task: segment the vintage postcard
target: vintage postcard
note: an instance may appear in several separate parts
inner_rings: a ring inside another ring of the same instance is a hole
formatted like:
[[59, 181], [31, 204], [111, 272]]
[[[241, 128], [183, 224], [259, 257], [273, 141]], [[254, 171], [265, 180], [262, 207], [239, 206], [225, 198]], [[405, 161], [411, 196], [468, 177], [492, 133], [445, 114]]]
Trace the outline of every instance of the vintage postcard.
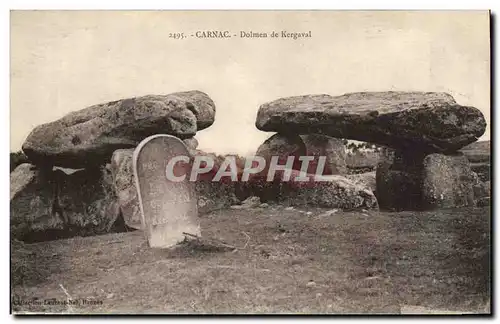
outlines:
[[101, 11], [13, 10], [10, 14], [10, 273], [12, 314], [486, 314], [491, 314], [491, 164], [490, 159], [491, 105], [490, 11], [230, 11]]

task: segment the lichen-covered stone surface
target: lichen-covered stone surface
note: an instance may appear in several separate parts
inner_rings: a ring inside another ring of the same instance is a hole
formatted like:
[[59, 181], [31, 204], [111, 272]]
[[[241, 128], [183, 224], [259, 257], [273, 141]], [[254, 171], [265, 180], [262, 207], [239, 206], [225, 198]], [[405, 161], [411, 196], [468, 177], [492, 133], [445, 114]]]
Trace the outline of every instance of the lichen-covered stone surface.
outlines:
[[331, 208], [336, 208], [349, 210], [356, 209], [378, 209], [378, 205], [377, 200], [372, 191], [366, 186], [358, 182], [358, 183], [339, 175], [329, 175], [328, 181], [316, 181], [314, 174], [306, 174], [304, 177], [308, 179], [304, 181], [297, 179], [301, 175], [300, 171], [295, 170], [291, 170], [290, 177], [286, 182], [285, 172], [278, 172], [274, 182], [263, 182], [253, 181], [254, 184], [262, 184], [260, 195], [256, 192], [263, 202], [272, 201], [292, 206], [313, 206]]
[[125, 224], [130, 227], [136, 229], [142, 229], [141, 218], [142, 217], [138, 200], [137, 191], [132, 166], [132, 160], [134, 149], [121, 149], [114, 152], [111, 159], [111, 163], [110, 167], [113, 179], [113, 186], [121, 211]]
[[188, 148], [193, 150], [197, 148], [199, 143], [198, 144], [198, 140], [194, 137], [192, 137], [190, 138], [184, 139], [183, 141], [186, 145]]
[[337, 174], [342, 175], [347, 174], [346, 157], [346, 150], [345, 146], [340, 139], [318, 134], [309, 134], [300, 136], [306, 147], [306, 156], [314, 156], [314, 160], [310, 162], [307, 173], [316, 173], [319, 157], [325, 156], [326, 158], [325, 168], [323, 174]]
[[346, 159], [347, 173], [350, 174], [364, 173], [368, 172], [375, 171], [381, 154], [380, 152], [362, 151], [358, 151], [354, 152], [348, 152], [346, 155]]
[[404, 152], [396, 150], [385, 149], [376, 171], [377, 198], [382, 209], [395, 210], [416, 210], [470, 206], [474, 206], [474, 177], [467, 159], [463, 154], [459, 153], [446, 155], [437, 153], [423, 156], [418, 152]]
[[370, 142], [404, 150], [409, 149], [427, 153], [455, 151], [477, 140], [485, 132], [486, 124], [484, 116], [477, 108], [458, 105], [452, 96], [446, 93], [430, 92], [357, 92], [339, 96], [321, 95], [311, 95], [283, 98], [264, 104], [259, 109], [255, 126], [261, 130], [300, 134], [319, 133], [338, 138], [344, 138]]
[[291, 166], [292, 169], [300, 170], [301, 164], [298, 157], [306, 155], [306, 146], [302, 139], [299, 135], [283, 134], [278, 133], [273, 135], [261, 144], [257, 150], [255, 155], [264, 158], [266, 162], [265, 168], [261, 173], [267, 173], [272, 157], [277, 156], [279, 165], [285, 165], [288, 157], [293, 156], [295, 160]]
[[29, 164], [21, 164], [11, 174], [10, 223], [11, 233], [14, 238], [28, 242], [41, 241], [76, 236], [85, 236], [113, 232], [119, 224], [120, 210], [112, 188], [111, 177], [109, 170], [105, 168], [97, 169], [81, 170], [68, 174], [61, 170], [41, 169]]
[[66, 227], [77, 235], [83, 236], [108, 233], [116, 222], [120, 214], [120, 208], [113, 190], [111, 173], [108, 166], [98, 169], [90, 169], [80, 170], [71, 174], [66, 174], [59, 170], [54, 171], [58, 186], [57, 205], [62, 215], [66, 221]]
[[182, 138], [188, 138], [194, 136], [197, 131], [208, 127], [213, 124], [215, 116], [215, 104], [205, 93], [198, 91], [177, 92], [167, 95], [150, 95], [120, 100], [92, 106], [69, 114], [56, 121], [37, 126], [29, 135], [23, 145], [22, 149], [29, 159], [31, 163], [39, 165], [50, 165], [71, 168], [85, 168], [108, 163], [113, 152], [118, 149], [135, 147], [146, 137], [156, 134], [170, 134]]
[[364, 173], [356, 174], [345, 175], [346, 178], [356, 183], [358, 183], [369, 188], [372, 192], [376, 193], [376, 173], [377, 172], [373, 171], [372, 172], [368, 172]]
[[474, 206], [474, 176], [470, 168], [468, 159], [462, 153], [458, 153], [453, 155], [433, 154], [426, 156], [423, 162], [422, 195], [423, 203], [423, 208], [444, 208], [470, 206]]
[[294, 162], [291, 168], [297, 170], [301, 169], [302, 163], [298, 158], [302, 156], [308, 156], [313, 158], [308, 165], [307, 173], [316, 174], [319, 161], [319, 157], [324, 156], [326, 158], [323, 170], [319, 173], [326, 175], [333, 174], [347, 174], [346, 161], [346, 150], [344, 145], [341, 140], [327, 136], [318, 134], [295, 135], [278, 133], [267, 139], [258, 149], [255, 155], [262, 157], [266, 160], [266, 168], [261, 172], [266, 174], [271, 161], [271, 157], [277, 156], [279, 165], [285, 165], [288, 157], [293, 156]]
[[57, 187], [54, 179], [52, 175], [52, 170], [41, 170], [32, 165], [27, 163], [23, 163], [10, 173], [10, 226], [11, 236], [18, 239], [24, 239], [29, 233], [38, 232], [42, 232], [48, 230], [61, 230], [64, 226], [64, 222], [54, 209], [54, 203]]

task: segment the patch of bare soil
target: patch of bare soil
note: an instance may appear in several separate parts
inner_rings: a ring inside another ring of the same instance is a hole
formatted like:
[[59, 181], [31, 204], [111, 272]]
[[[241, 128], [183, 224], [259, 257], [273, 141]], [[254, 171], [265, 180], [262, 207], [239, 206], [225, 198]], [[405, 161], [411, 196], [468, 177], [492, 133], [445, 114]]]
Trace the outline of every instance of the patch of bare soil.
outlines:
[[172, 250], [149, 249], [141, 231], [38, 243], [12, 247], [12, 307], [13, 312], [123, 313], [399, 313], [405, 307], [471, 312], [490, 312], [485, 308], [490, 298], [490, 208], [451, 209], [432, 212], [338, 212], [328, 215], [326, 209], [288, 210], [278, 206], [264, 208], [221, 210], [201, 217], [202, 237], [219, 239], [236, 248], [215, 248], [201, 244], [185, 243]]

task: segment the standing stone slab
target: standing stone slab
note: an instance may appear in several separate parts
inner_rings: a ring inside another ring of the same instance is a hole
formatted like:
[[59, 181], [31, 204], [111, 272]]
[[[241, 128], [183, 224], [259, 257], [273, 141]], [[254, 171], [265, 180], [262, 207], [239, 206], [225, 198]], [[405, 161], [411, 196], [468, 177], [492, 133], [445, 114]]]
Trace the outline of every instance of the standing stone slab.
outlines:
[[181, 140], [173, 136], [165, 135], [154, 135], [143, 140], [135, 150], [133, 158], [133, 166], [142, 217], [142, 225], [145, 231], [150, 247], [157, 247], [166, 248], [176, 244], [184, 239], [183, 231], [200, 236], [200, 227], [197, 210], [197, 200], [194, 182], [190, 182], [188, 168], [175, 168], [175, 175], [188, 174], [183, 181], [177, 182], [170, 181], [166, 175], [166, 168], [168, 161], [177, 156], [190, 156], [189, 151]]
[[133, 168], [133, 155], [134, 149], [119, 149], [114, 152], [111, 159], [111, 166], [110, 166], [113, 179], [113, 185], [125, 224], [129, 227], [140, 230], [142, 230], [141, 213], [138, 201], [137, 189], [135, 183]]
[[346, 159], [346, 151], [345, 146], [340, 139], [318, 134], [309, 134], [300, 136], [306, 147], [306, 156], [314, 156], [315, 158], [309, 165], [308, 173], [316, 173], [317, 166], [320, 156], [326, 156], [326, 162], [323, 174], [340, 174], [342, 175], [347, 174]]
[[444, 208], [474, 206], [474, 175], [471, 170], [469, 162], [466, 156], [461, 153], [449, 154], [451, 155], [437, 154], [431, 154], [425, 157], [423, 164], [422, 192], [423, 206], [426, 208]]

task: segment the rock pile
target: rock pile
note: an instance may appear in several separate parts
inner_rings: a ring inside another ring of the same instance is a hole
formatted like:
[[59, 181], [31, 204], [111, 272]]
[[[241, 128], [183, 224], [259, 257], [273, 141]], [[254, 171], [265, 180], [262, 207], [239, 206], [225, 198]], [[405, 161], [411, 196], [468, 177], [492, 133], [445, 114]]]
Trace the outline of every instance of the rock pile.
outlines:
[[295, 137], [307, 134], [321, 134], [329, 137], [366, 141], [388, 147], [378, 164], [376, 174], [376, 190], [380, 207], [390, 209], [411, 209], [466, 206], [473, 204], [475, 199], [471, 196], [474, 178], [467, 160], [458, 150], [475, 141], [484, 133], [486, 126], [485, 118], [477, 108], [458, 105], [451, 95], [444, 93], [416, 92], [359, 92], [335, 97], [327, 95], [309, 95], [279, 99], [261, 106], [257, 116], [256, 127], [261, 130], [278, 132], [280, 137]]
[[[134, 149], [144, 138], [159, 133], [173, 135], [183, 139], [188, 147], [194, 150], [198, 144], [194, 136], [196, 132], [212, 125], [215, 118], [215, 103], [204, 93], [197, 90], [163, 95], [151, 95], [114, 101], [89, 107], [69, 114], [56, 121], [38, 126], [30, 133], [22, 147], [29, 163], [20, 164], [11, 173], [11, 230], [14, 237], [27, 241], [45, 240], [51, 238], [107, 233], [114, 230], [123, 230], [126, 225], [131, 228], [140, 228], [140, 215], [132, 168], [132, 154]], [[62, 171], [61, 168], [80, 169], [69, 171]]]

